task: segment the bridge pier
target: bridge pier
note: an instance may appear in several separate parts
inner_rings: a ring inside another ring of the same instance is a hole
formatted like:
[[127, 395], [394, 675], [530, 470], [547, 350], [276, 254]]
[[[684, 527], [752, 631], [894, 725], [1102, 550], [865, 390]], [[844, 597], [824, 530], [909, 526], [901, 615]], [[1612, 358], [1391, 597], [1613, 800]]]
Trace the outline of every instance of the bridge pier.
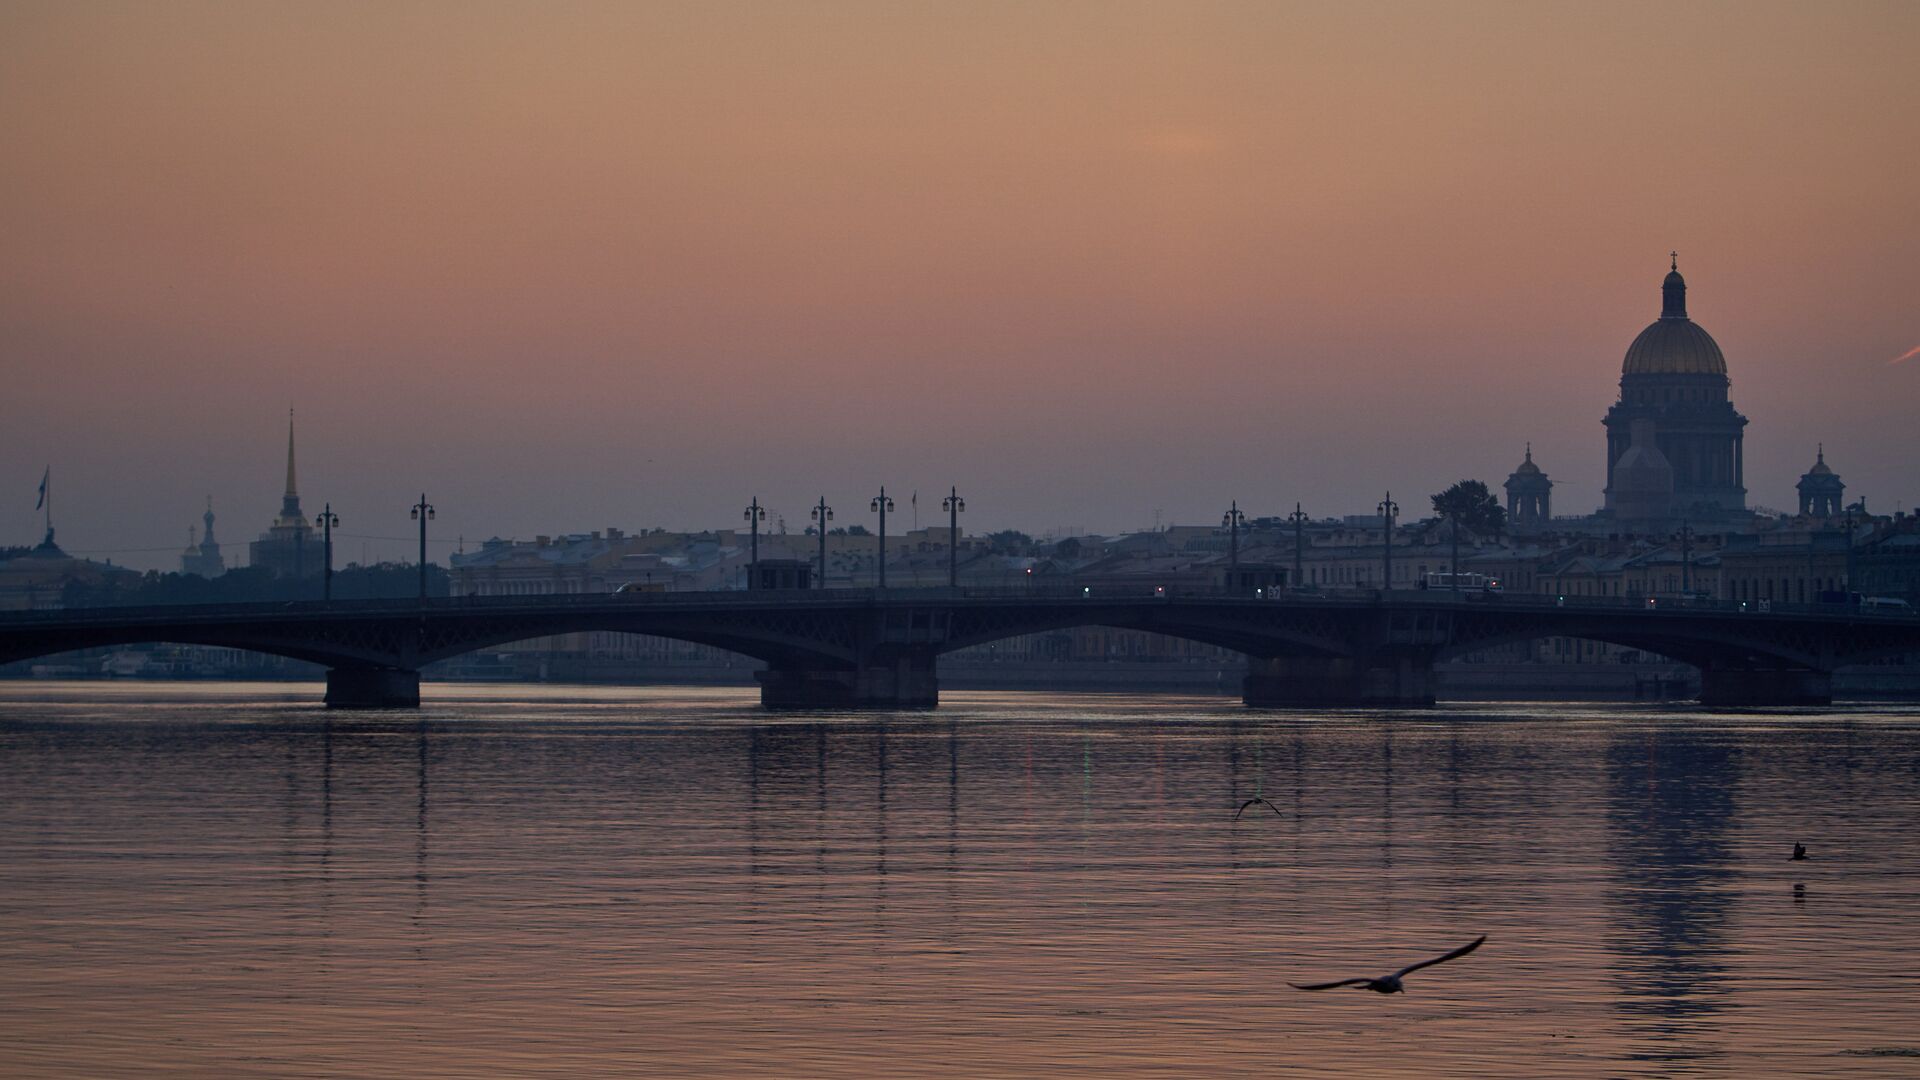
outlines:
[[1249, 657], [1248, 673], [1243, 682], [1243, 700], [1247, 706], [1271, 708], [1427, 708], [1435, 705], [1435, 678], [1430, 657], [1391, 653], [1362, 659], [1284, 656], [1268, 659]]
[[938, 683], [932, 654], [915, 651], [845, 669], [814, 668], [771, 664], [756, 675], [761, 683], [762, 706], [771, 709], [902, 710], [935, 708], [938, 703]]
[[328, 708], [372, 709], [393, 708], [418, 708], [420, 703], [419, 671], [393, 668], [343, 668], [328, 669], [325, 703]]
[[1787, 668], [1744, 668], [1725, 666], [1702, 666], [1701, 671], [1701, 689], [1699, 700], [1702, 705], [1732, 707], [1771, 706], [1825, 706], [1833, 704], [1832, 673], [1809, 669]]

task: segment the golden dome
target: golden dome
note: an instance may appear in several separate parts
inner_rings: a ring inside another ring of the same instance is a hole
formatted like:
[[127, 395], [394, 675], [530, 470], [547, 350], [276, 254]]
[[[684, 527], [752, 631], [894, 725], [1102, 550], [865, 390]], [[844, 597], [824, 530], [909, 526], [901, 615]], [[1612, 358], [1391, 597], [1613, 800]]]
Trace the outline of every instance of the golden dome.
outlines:
[[1722, 351], [1709, 333], [1683, 316], [1678, 318], [1663, 317], [1641, 332], [1627, 349], [1622, 371], [1626, 375], [1727, 375], [1727, 369]]
[[1660, 318], [1637, 336], [1627, 351], [1623, 365], [1623, 375], [1711, 375], [1726, 376], [1727, 370], [1722, 352], [1712, 336], [1688, 318], [1685, 302], [1686, 284], [1678, 271], [1676, 262], [1662, 283], [1663, 310]]

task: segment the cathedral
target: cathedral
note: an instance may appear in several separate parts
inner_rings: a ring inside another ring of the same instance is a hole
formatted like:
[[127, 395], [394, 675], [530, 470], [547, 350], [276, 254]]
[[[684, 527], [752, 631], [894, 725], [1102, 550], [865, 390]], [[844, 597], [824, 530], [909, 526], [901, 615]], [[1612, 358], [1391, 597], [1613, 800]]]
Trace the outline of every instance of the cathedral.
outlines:
[[205, 534], [196, 540], [193, 530], [189, 527], [189, 543], [180, 556], [181, 572], [208, 578], [220, 576], [226, 569], [214, 529], [215, 518], [209, 495], [203, 518]]
[[[1732, 406], [1726, 359], [1714, 338], [1688, 316], [1685, 280], [1677, 269], [1677, 253], [1662, 284], [1662, 313], [1629, 344], [1622, 366], [1618, 398], [1602, 421], [1606, 431], [1605, 507], [1586, 520], [1562, 519], [1561, 526], [1652, 534], [1683, 523], [1704, 529], [1741, 533], [1752, 529], [1756, 512], [1748, 506], [1744, 472], [1744, 429], [1749, 421]], [[1530, 446], [1525, 459], [1506, 481], [1508, 522], [1517, 533], [1552, 528], [1549, 478], [1532, 460]], [[1825, 462], [1822, 447], [1813, 466], [1797, 486], [1802, 517], [1831, 518], [1840, 516], [1844, 485]]]
[[1654, 524], [1673, 519], [1730, 524], [1747, 515], [1743, 460], [1743, 430], [1748, 421], [1731, 405], [1726, 361], [1714, 338], [1688, 316], [1685, 284], [1675, 258], [1662, 286], [1663, 303], [1660, 317], [1633, 340], [1623, 362], [1619, 399], [1605, 416], [1608, 467], [1604, 513], [1624, 523]]

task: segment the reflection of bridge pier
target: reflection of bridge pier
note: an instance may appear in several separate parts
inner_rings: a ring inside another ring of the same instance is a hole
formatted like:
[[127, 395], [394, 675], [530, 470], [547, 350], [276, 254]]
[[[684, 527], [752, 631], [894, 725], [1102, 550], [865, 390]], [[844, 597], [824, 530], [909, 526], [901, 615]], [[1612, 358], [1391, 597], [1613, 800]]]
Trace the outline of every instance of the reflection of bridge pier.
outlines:
[[331, 708], [417, 708], [420, 703], [420, 676], [417, 670], [374, 667], [338, 667], [327, 670], [325, 704]]
[[1370, 655], [1359, 659], [1339, 657], [1286, 656], [1267, 659], [1249, 658], [1249, 671], [1244, 681], [1243, 699], [1248, 706], [1296, 708], [1331, 707], [1430, 707], [1435, 704], [1433, 663], [1430, 655]]
[[761, 684], [762, 705], [773, 709], [931, 709], [938, 705], [938, 686], [933, 652], [924, 648], [866, 657], [850, 668], [825, 668], [770, 662], [768, 668], [755, 674]]
[[1701, 690], [1699, 700], [1702, 705], [1722, 707], [1766, 706], [1827, 706], [1833, 703], [1833, 682], [1831, 671], [1779, 666], [1743, 666], [1738, 663], [1709, 663], [1701, 664]]

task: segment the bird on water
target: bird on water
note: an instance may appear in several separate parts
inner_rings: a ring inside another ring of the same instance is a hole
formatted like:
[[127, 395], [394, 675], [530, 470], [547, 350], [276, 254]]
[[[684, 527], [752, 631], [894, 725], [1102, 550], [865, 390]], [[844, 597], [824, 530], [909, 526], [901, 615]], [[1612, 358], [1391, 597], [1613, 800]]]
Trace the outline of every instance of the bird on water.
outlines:
[[1383, 977], [1377, 978], [1355, 978], [1313, 985], [1288, 984], [1299, 990], [1316, 991], [1349, 986], [1354, 986], [1384, 994], [1404, 992], [1403, 978], [1414, 971], [1456, 959], [1474, 951], [1487, 939], [1483, 935], [1470, 943], [1438, 957], [1415, 963]]
[[1806, 849], [1804, 845], [1796, 842], [1791, 856], [1789, 861], [1805, 861], [1809, 859]]
[[1268, 806], [1275, 814], [1284, 818], [1284, 814], [1273, 804], [1262, 797], [1255, 797], [1244, 802], [1236, 811], [1233, 820], [1237, 821], [1247, 808], [1259, 804]]

